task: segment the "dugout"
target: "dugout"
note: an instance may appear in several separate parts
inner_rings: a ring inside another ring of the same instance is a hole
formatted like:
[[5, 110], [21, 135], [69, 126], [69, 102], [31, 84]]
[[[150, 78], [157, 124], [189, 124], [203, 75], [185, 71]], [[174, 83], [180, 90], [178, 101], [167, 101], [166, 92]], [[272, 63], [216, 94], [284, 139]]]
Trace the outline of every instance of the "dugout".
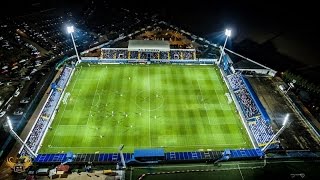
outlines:
[[151, 149], [135, 149], [134, 152], [133, 156], [135, 160], [143, 162], [149, 161], [153, 161], [164, 160], [165, 158], [165, 156], [164, 149], [160, 148], [153, 148]]

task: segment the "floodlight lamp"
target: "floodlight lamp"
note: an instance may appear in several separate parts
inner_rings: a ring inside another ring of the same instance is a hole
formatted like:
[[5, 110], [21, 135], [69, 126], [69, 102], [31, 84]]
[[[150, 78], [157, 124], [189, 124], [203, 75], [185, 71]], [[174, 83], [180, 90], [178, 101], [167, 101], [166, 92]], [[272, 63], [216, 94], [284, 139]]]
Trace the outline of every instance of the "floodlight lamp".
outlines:
[[230, 29], [226, 29], [225, 31], [225, 35], [229, 37], [231, 36], [231, 30]]
[[72, 26], [68, 26], [67, 29], [68, 34], [69, 33], [73, 33], [74, 31], [74, 27]]
[[285, 117], [282, 125], [285, 126], [287, 123], [289, 118], [289, 114], [285, 114], [287, 115]]

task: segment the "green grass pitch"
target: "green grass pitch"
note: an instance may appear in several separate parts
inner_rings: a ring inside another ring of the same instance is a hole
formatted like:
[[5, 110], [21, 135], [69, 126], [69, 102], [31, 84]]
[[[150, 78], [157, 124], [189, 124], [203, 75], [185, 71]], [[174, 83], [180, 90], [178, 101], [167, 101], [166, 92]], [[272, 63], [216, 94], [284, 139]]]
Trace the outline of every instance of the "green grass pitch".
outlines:
[[112, 152], [117, 152], [120, 144], [125, 144], [123, 152], [132, 152], [136, 148], [153, 148], [162, 147], [167, 151], [192, 151], [203, 149], [222, 150], [226, 148], [250, 148], [252, 145], [233, 104], [228, 104], [225, 93], [228, 92], [218, 69], [214, 66], [161, 65], [97, 65], [79, 64], [63, 96], [67, 100], [61, 102], [57, 113], [40, 149], [39, 153], [54, 153], [71, 151], [77, 153]]

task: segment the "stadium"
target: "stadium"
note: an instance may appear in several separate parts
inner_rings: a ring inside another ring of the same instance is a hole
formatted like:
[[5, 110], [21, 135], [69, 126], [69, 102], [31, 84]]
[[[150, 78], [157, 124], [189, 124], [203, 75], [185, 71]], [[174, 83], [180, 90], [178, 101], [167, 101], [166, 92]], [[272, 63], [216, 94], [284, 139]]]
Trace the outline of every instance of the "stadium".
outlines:
[[[24, 141], [17, 134], [15, 138], [23, 144], [18, 153], [22, 157], [30, 157], [33, 163], [41, 165], [58, 164], [80, 165], [104, 164], [120, 166], [124, 171], [127, 166], [158, 164], [187, 163], [215, 163], [236, 160], [255, 160], [253, 167], [262, 167], [267, 152], [281, 150], [283, 142], [278, 136], [291, 124], [293, 112], [284, 112], [275, 120], [269, 116], [268, 110], [264, 107], [265, 103], [256, 92], [248, 77], [252, 75], [266, 79], [275, 77], [277, 71], [265, 66], [225, 48], [228, 39], [232, 35], [230, 30], [226, 29], [224, 45], [219, 45], [161, 21], [127, 35], [121, 35], [115, 39], [90, 49], [78, 53], [74, 44], [76, 55], [67, 58], [57, 64], [55, 77], [34, 114], [36, 118]], [[9, 158], [6, 163], [18, 172], [26, 168], [20, 163], [15, 164]], [[250, 67], [240, 67], [233, 59], [234, 55], [250, 63]], [[209, 55], [202, 55], [201, 46], [210, 46], [212, 50]], [[298, 153], [304, 153], [315, 159], [320, 155], [316, 153], [303, 151]], [[296, 155], [294, 153], [282, 154], [281, 159]], [[139, 180], [153, 174], [142, 172]], [[74, 27], [68, 29], [73, 41]], [[7, 128], [10, 133], [14, 133], [8, 120]], [[274, 128], [273, 121], [278, 121], [278, 127]]]

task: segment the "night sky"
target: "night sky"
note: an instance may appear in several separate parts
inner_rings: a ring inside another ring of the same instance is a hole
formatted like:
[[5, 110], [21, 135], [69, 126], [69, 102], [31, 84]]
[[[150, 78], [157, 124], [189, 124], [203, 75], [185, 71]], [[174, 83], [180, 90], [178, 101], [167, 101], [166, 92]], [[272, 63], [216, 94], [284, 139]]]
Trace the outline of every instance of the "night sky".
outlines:
[[[249, 38], [259, 43], [262, 43], [276, 35], [280, 35], [274, 41], [275, 46], [279, 51], [308, 64], [320, 64], [320, 59], [317, 46], [320, 39], [318, 35], [319, 23], [317, 16], [318, 11], [315, 0], [314, 2], [306, 0], [302, 1], [290, 1], [270, 0], [254, 1], [232, 0], [225, 1], [219, 0], [194, 1], [168, 0], [136, 0], [132, 1], [116, 0], [105, 0], [115, 7], [122, 7], [142, 12], [147, 11], [154, 13], [155, 12], [163, 16], [166, 21], [169, 21], [186, 30], [202, 36], [208, 37], [218, 31], [222, 31], [227, 27], [232, 27], [234, 36], [232, 41], [239, 42], [245, 38]], [[1, 14], [9, 15], [23, 14], [30, 11], [53, 7], [66, 7], [73, 8], [80, 7], [92, 1], [88, 0], [47, 0], [43, 2], [39, 0], [18, 0], [16, 1], [7, 1], [8, 3], [1, 5]], [[96, 3], [104, 0], [94, 0]], [[9, 14], [7, 9], [11, 9]]]

